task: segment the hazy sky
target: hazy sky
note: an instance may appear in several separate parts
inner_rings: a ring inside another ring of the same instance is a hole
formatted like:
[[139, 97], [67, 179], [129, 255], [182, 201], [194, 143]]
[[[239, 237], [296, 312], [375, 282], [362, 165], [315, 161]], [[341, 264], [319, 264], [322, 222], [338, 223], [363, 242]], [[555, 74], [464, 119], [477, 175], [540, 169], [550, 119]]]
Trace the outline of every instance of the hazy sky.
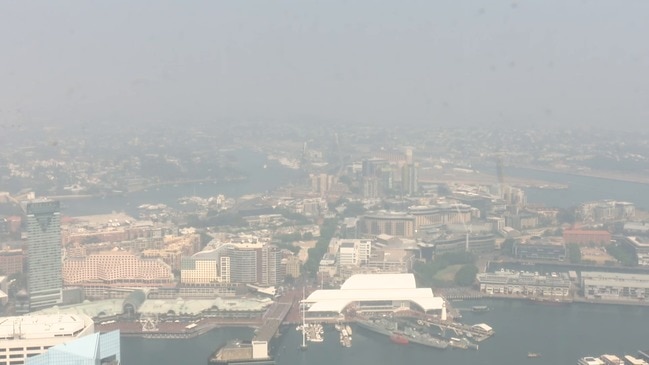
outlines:
[[0, 3], [0, 124], [85, 122], [173, 122], [246, 120], [385, 123], [420, 122], [433, 126], [518, 124], [525, 125], [607, 125], [646, 129], [649, 121], [649, 0], [440, 1], [428, 0], [297, 1], [251, 0], [209, 1], [4, 1]]

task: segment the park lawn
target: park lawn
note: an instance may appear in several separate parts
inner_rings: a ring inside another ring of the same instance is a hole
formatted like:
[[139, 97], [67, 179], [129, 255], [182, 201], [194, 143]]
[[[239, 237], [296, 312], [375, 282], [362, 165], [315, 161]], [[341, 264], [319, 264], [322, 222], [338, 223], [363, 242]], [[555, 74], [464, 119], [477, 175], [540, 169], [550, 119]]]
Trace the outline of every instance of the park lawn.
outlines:
[[445, 282], [452, 282], [455, 280], [455, 276], [462, 266], [465, 266], [462, 264], [458, 264], [456, 265], [451, 265], [442, 270], [441, 270], [435, 274], [434, 279]]

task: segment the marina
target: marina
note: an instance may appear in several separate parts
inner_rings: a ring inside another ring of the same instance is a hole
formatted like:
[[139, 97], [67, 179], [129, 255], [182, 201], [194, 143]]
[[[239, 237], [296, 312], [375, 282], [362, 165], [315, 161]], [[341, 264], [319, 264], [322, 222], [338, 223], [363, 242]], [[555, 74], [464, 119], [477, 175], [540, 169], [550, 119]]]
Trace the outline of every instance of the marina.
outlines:
[[324, 329], [322, 324], [318, 323], [310, 323], [306, 324], [303, 324], [296, 327], [297, 332], [302, 332], [304, 337], [305, 337], [306, 341], [311, 342], [319, 343], [324, 341]]
[[349, 325], [339, 324], [335, 324], [335, 328], [339, 333], [339, 338], [341, 346], [346, 347], [351, 347], [352, 343], [352, 330], [350, 326]]

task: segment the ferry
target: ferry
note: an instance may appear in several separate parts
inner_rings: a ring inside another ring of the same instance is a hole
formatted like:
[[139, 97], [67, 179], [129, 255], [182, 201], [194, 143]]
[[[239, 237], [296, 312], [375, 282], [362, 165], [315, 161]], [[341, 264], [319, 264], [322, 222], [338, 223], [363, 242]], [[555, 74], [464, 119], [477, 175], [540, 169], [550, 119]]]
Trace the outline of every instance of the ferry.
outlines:
[[489, 311], [489, 307], [481, 305], [476, 305], [478, 306], [473, 306], [472, 309], [473, 312], [485, 312]]
[[529, 352], [527, 355], [528, 358], [538, 358], [542, 356], [538, 353]]

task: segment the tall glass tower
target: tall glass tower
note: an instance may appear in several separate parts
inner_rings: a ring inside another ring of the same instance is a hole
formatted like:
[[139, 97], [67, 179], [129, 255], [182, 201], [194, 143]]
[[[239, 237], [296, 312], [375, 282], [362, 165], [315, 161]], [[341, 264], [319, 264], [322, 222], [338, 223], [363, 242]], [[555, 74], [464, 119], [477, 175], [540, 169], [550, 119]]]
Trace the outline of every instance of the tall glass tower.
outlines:
[[30, 311], [37, 310], [62, 303], [62, 280], [60, 212], [60, 203], [56, 201], [39, 201], [27, 204], [28, 251], [27, 255], [28, 273], [28, 289], [30, 301]]

